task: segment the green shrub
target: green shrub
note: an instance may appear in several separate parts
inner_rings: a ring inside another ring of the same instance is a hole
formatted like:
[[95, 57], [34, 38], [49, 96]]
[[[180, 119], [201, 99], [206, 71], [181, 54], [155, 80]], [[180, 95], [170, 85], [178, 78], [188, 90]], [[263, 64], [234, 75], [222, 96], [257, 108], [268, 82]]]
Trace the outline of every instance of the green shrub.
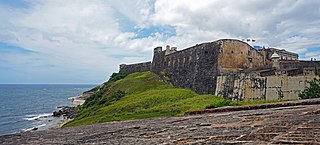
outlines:
[[304, 91], [299, 94], [299, 98], [302, 99], [320, 98], [320, 79], [316, 79], [315, 77], [315, 79], [309, 82], [309, 87], [307, 87]]
[[125, 96], [125, 92], [124, 92], [120, 90], [118, 91], [117, 91], [105, 97], [102, 97], [101, 101], [100, 99], [98, 103], [100, 105], [104, 104], [102, 105], [107, 106], [114, 103], [115, 102], [119, 100], [124, 96]]
[[87, 108], [95, 104], [104, 104], [105, 102], [104, 103], [100, 102], [101, 100], [106, 101], [103, 98], [103, 96], [107, 94], [112, 83], [113, 83], [124, 78], [129, 74], [125, 72], [120, 72], [118, 73], [113, 73], [110, 77], [110, 78], [107, 82], [103, 83], [102, 88], [99, 87], [101, 86], [96, 87], [92, 89], [93, 91], [94, 89], [95, 93], [86, 99], [85, 103], [83, 104], [81, 108]]
[[120, 72], [118, 73], [113, 73], [108, 81], [108, 83], [115, 82], [118, 80], [120, 80], [124, 78], [129, 74], [125, 72]]

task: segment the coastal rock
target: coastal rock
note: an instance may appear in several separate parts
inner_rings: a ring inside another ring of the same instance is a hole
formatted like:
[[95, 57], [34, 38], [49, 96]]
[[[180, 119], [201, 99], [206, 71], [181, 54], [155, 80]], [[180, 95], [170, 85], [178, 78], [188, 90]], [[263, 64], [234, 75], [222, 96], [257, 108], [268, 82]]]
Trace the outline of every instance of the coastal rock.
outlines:
[[54, 111], [53, 114], [54, 117], [60, 117], [62, 115], [62, 111], [60, 110], [58, 111]]
[[70, 119], [74, 118], [76, 113], [75, 108], [76, 107], [64, 107], [58, 111], [54, 111], [53, 114], [54, 117], [60, 117], [62, 115], [67, 118]]

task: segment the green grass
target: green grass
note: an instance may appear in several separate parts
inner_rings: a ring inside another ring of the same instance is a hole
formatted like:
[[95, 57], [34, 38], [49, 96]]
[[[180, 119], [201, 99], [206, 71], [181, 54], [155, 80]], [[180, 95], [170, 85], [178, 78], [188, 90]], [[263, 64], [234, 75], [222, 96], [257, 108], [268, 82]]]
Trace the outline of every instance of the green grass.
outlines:
[[159, 76], [151, 72], [141, 72], [128, 75], [126, 74], [113, 74], [108, 82], [104, 83], [104, 86], [96, 91], [95, 94], [88, 98], [83, 106], [77, 109], [77, 115], [75, 119], [63, 126], [67, 127], [105, 122], [127, 120], [147, 118], [171, 116], [180, 116], [189, 111], [226, 106], [245, 105], [267, 103], [266, 101], [235, 102], [223, 99], [222, 97], [211, 95], [200, 95], [190, 90], [185, 89], [175, 88], [171, 85], [167, 84], [160, 80]]
[[[91, 104], [78, 108], [78, 115], [74, 120], [66, 124], [65, 127], [90, 124], [113, 121], [137, 119], [170, 116], [176, 116], [183, 115], [185, 112], [195, 110], [205, 109], [205, 107], [218, 101], [224, 100], [223, 98], [211, 95], [199, 95], [192, 91], [191, 90], [175, 88], [171, 85], [167, 84], [160, 80], [159, 76], [150, 72], [143, 72], [131, 74], [124, 78], [110, 83], [99, 91], [95, 93], [94, 98], [84, 104]], [[115, 96], [114, 92], [119, 92]]]

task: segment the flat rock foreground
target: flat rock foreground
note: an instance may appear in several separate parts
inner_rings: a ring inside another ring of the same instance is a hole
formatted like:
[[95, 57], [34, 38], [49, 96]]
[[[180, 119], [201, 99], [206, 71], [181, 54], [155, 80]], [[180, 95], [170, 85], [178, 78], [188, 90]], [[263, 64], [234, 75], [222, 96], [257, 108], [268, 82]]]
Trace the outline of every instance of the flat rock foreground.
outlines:
[[204, 113], [192, 116], [160, 118], [115, 122], [91, 125], [60, 129], [55, 129], [36, 132], [20, 133], [12, 135], [0, 136], [0, 144], [320, 144], [320, 104], [314, 103], [302, 103], [294, 106], [290, 105], [286, 107], [279, 107], [275, 108], [248, 110], [227, 112], [209, 113]]

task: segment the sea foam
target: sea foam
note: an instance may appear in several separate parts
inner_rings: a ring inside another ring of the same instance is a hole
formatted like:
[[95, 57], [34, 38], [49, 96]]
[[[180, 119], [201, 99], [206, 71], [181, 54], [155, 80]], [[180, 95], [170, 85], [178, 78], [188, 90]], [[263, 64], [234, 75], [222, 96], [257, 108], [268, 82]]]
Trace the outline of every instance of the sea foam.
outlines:
[[42, 113], [44, 114], [30, 115], [26, 115], [26, 118], [23, 119], [30, 121], [33, 120], [37, 120], [41, 118], [46, 118], [53, 115], [51, 114], [53, 113]]

